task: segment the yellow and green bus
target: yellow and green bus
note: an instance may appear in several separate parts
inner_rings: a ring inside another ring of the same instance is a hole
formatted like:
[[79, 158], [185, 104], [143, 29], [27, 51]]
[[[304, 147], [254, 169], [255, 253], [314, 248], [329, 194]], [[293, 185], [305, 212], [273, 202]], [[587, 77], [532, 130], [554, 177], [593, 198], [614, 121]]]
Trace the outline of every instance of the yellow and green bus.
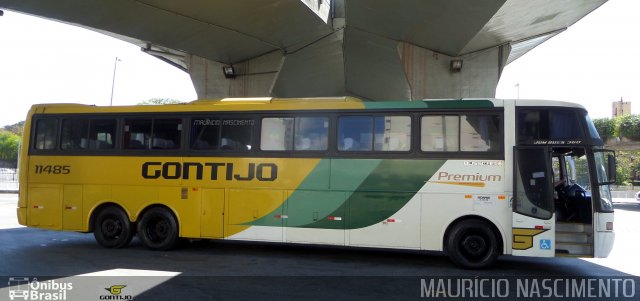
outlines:
[[566, 102], [482, 99], [369, 102], [349, 97], [318, 99], [280, 99], [270, 98], [203, 100], [176, 105], [107, 107], [72, 104], [34, 104], [26, 120], [20, 164], [20, 192], [17, 213], [21, 225], [56, 230], [92, 232], [100, 246], [123, 249], [135, 235], [150, 250], [172, 249], [180, 239], [217, 239], [440, 251], [446, 252], [454, 263], [464, 268], [481, 268], [491, 265], [499, 255], [534, 256], [606, 257], [614, 245], [613, 210], [609, 186], [615, 179], [615, 155], [606, 149], [584, 107]]

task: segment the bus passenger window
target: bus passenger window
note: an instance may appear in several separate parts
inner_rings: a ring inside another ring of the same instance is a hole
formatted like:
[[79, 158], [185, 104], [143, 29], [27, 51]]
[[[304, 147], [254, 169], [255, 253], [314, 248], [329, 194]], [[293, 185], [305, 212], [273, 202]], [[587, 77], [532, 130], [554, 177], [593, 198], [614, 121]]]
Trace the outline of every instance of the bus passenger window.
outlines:
[[459, 151], [459, 116], [423, 116], [421, 122], [421, 150], [427, 152], [455, 152]]
[[493, 115], [470, 115], [466, 116], [461, 116], [461, 131], [460, 135], [461, 151], [485, 152], [496, 151], [499, 149], [500, 145], [499, 131], [500, 127], [500, 120], [499, 116]]
[[198, 117], [192, 119], [191, 134], [191, 148], [195, 150], [217, 150], [219, 145], [220, 135], [220, 119], [212, 117]]
[[61, 142], [61, 150], [69, 150], [88, 149], [88, 140], [87, 138], [89, 123], [88, 119], [66, 119], [62, 121]]
[[326, 150], [328, 147], [328, 126], [329, 122], [327, 117], [297, 117], [295, 120], [295, 142], [294, 144], [295, 150], [307, 150], [311, 151]]
[[58, 121], [57, 119], [41, 119], [36, 121], [35, 142], [35, 149], [40, 150], [51, 150], [55, 149], [56, 145]]
[[181, 145], [182, 121], [181, 119], [154, 119], [153, 124], [153, 128], [152, 149], [179, 149]]
[[152, 123], [151, 119], [125, 119], [124, 130], [124, 149], [149, 149], [151, 134]]
[[410, 151], [411, 131], [411, 119], [407, 116], [379, 116], [375, 118], [375, 132], [374, 151]]
[[338, 151], [372, 151], [373, 133], [373, 118], [369, 116], [346, 116], [344, 117], [340, 117], [338, 121]]
[[251, 150], [252, 133], [255, 120], [249, 119], [238, 118], [236, 119], [222, 119], [222, 125], [220, 147], [221, 150], [236, 151], [244, 151]]
[[116, 125], [117, 123], [115, 119], [99, 119], [90, 121], [89, 134], [89, 149], [113, 149], [115, 146], [115, 141]]
[[329, 122], [327, 117], [278, 117], [276, 118], [263, 118], [261, 126], [261, 139], [260, 146], [262, 150], [275, 151], [289, 151], [293, 150], [300, 151], [327, 150], [328, 140], [328, 126]]
[[261, 125], [261, 136], [260, 146], [261, 150], [274, 151], [287, 151], [293, 149], [293, 130], [294, 118], [283, 118], [280, 117], [276, 118], [263, 118]]

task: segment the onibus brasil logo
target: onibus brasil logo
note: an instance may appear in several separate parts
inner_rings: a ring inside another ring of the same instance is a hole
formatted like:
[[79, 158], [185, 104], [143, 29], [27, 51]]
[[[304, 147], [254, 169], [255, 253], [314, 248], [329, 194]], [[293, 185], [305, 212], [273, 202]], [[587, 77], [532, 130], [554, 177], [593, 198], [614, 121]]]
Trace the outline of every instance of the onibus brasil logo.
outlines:
[[61, 282], [54, 280], [38, 281], [35, 277], [31, 280], [27, 277], [10, 277], [8, 283], [9, 287], [9, 296], [10, 300], [20, 299], [23, 300], [67, 300], [67, 293], [73, 289], [72, 283], [68, 282]]

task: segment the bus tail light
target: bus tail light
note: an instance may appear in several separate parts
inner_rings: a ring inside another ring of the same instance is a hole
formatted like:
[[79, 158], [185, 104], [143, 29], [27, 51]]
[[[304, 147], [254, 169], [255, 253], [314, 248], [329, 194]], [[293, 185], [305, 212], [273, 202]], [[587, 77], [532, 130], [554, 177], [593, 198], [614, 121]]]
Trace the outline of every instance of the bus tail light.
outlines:
[[606, 230], [613, 231], [613, 222], [606, 222]]

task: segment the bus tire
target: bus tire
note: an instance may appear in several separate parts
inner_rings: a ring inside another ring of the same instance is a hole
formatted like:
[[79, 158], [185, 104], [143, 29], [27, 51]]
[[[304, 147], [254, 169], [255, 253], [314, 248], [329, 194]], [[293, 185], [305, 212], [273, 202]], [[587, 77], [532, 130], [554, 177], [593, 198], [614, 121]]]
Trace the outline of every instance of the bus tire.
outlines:
[[460, 267], [467, 269], [476, 269], [485, 268], [493, 264], [499, 255], [499, 242], [495, 232], [490, 224], [479, 220], [467, 220], [455, 224], [448, 234], [446, 249], [449, 257], [453, 263]]
[[134, 235], [134, 230], [126, 213], [121, 208], [114, 206], [108, 206], [100, 210], [95, 217], [93, 227], [94, 236], [97, 242], [102, 246], [106, 248], [122, 248], [128, 245], [131, 241]]
[[145, 247], [154, 250], [168, 250], [173, 248], [176, 246], [179, 237], [178, 224], [175, 217], [168, 209], [160, 207], [153, 207], [144, 212], [137, 224], [137, 232], [139, 238]]

